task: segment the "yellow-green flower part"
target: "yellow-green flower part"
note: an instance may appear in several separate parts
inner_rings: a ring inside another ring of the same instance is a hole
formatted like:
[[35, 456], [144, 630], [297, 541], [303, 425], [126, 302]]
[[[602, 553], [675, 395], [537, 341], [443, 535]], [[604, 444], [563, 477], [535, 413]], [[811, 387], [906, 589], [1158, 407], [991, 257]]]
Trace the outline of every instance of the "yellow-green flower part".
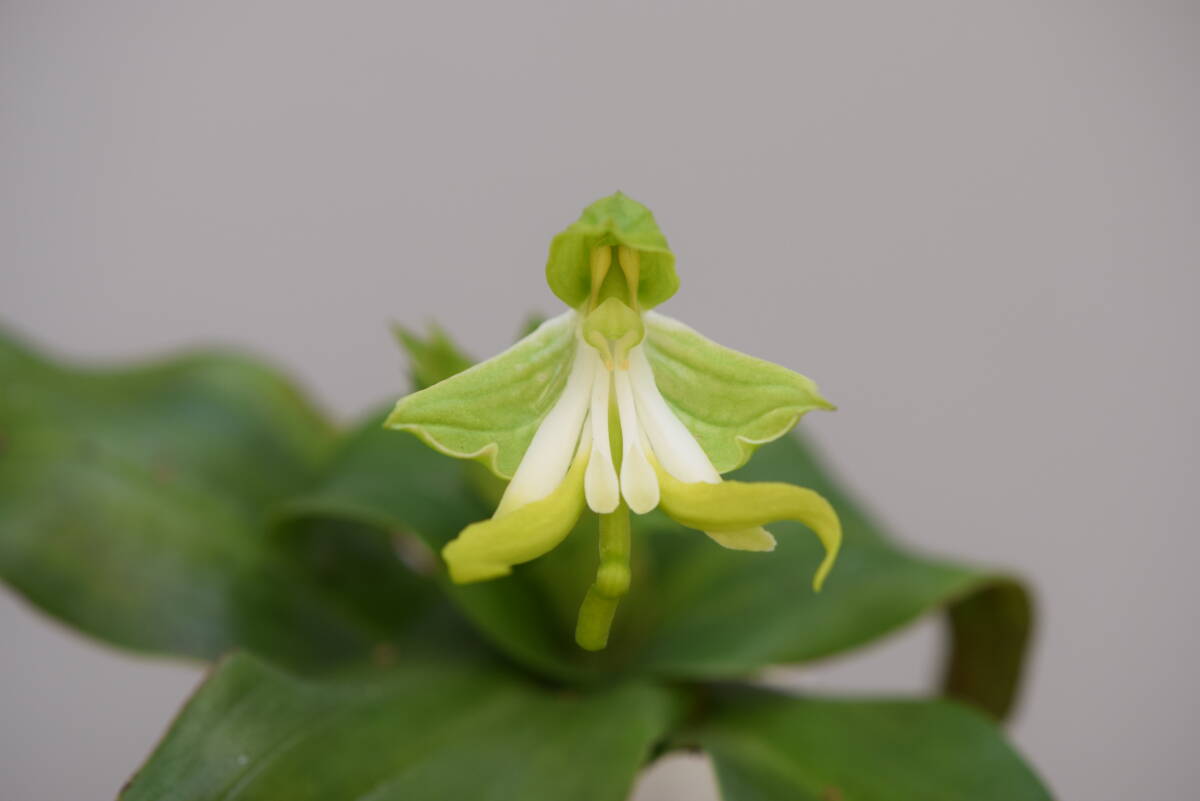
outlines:
[[546, 271], [551, 289], [572, 308], [549, 320], [503, 353], [399, 401], [385, 425], [414, 433], [430, 446], [453, 457], [480, 460], [508, 484], [492, 518], [470, 525], [442, 550], [452, 580], [463, 583], [493, 579], [551, 550], [568, 535], [586, 508], [600, 516], [601, 568], [581, 607], [576, 637], [581, 647], [604, 648], [615, 607], [629, 586], [629, 513], [644, 514], [659, 508], [682, 525], [700, 530], [726, 549], [771, 551], [776, 539], [762, 526], [780, 520], [798, 520], [818, 535], [827, 553], [813, 576], [818, 590], [835, 561], [842, 537], [834, 509], [814, 491], [786, 484], [725, 481], [720, 476], [746, 463], [757, 446], [783, 436], [811, 409], [833, 409], [810, 379], [784, 368], [717, 345], [682, 323], [650, 310], [676, 292], [675, 258], [648, 209], [619, 192], [588, 207], [579, 220], [553, 239]]

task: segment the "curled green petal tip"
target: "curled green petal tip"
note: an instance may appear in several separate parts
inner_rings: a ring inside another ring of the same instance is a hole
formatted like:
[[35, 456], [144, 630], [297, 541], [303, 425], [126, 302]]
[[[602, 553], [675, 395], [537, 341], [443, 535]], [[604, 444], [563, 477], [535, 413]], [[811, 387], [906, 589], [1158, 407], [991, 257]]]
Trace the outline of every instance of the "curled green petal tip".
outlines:
[[825, 549], [825, 556], [814, 575], [813, 589], [819, 591], [835, 561], [841, 545], [842, 531], [839, 518], [827, 500], [813, 490], [788, 484], [773, 482], [752, 483], [736, 481], [724, 481], [718, 484], [681, 482], [658, 466], [662, 508], [668, 515], [683, 525], [706, 532], [718, 543], [731, 548], [749, 550], [769, 550], [766, 541], [751, 533], [763, 525], [776, 521], [791, 520], [802, 523], [816, 534]]
[[[594, 296], [593, 289], [611, 275], [615, 279], [617, 271], [611, 269], [614, 261], [620, 265], [621, 280], [629, 284], [633, 302], [646, 310], [666, 301], [678, 290], [679, 282], [675, 270], [675, 258], [649, 209], [620, 192], [588, 205], [578, 220], [552, 239], [546, 269], [547, 282], [554, 293], [570, 307], [577, 308]], [[611, 248], [616, 248], [618, 258], [614, 260], [611, 255]]]

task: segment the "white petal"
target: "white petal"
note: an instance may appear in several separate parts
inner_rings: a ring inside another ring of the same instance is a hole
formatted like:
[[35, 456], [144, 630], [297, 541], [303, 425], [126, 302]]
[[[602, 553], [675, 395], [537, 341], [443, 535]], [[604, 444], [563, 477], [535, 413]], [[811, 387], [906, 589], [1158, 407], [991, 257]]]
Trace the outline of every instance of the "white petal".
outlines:
[[680, 481], [691, 483], [718, 483], [722, 480], [696, 439], [665, 401], [655, 382], [652, 369], [641, 345], [630, 352], [630, 374], [639, 418], [653, 452], [663, 468]]
[[498, 506], [495, 516], [500, 516], [549, 495], [563, 479], [570, 464], [583, 427], [596, 365], [600, 362], [594, 350], [579, 339], [570, 374], [560, 397], [541, 422]]
[[657, 476], [645, 453], [636, 405], [632, 390], [629, 370], [619, 369], [614, 372], [614, 377], [623, 443], [620, 481], [622, 493], [630, 509], [637, 514], [644, 514], [654, 509], [659, 504], [659, 488]]
[[[630, 365], [634, 391], [643, 428], [656, 456], [663, 468], [679, 480], [691, 483], [720, 483], [722, 479], [695, 438], [666, 402], [655, 382], [652, 369], [642, 347], [638, 346], [630, 354]], [[725, 547], [738, 550], [769, 551], [775, 548], [775, 538], [763, 528], [756, 527], [732, 532], [704, 532], [713, 540]]]
[[609, 402], [611, 379], [610, 372], [597, 358], [592, 386], [589, 416], [591, 423], [592, 449], [585, 476], [585, 495], [589, 507], [596, 513], [605, 514], [614, 512], [619, 504], [620, 496], [617, 475], [613, 464], [609, 431]]

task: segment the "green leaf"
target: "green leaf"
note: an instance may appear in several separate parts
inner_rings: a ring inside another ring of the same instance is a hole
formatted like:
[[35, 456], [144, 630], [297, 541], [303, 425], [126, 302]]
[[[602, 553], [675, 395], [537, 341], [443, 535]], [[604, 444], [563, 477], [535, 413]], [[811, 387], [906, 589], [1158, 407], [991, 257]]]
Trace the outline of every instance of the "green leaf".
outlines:
[[469, 667], [459, 663], [408, 663], [389, 670], [317, 681], [300, 680], [246, 656], [235, 656], [224, 663], [190, 701], [154, 753], [121, 795], [122, 801], [329, 801], [333, 799], [451, 801], [485, 797], [491, 801], [615, 801], [626, 797], [636, 773], [668, 727], [674, 712], [673, 699], [662, 690], [630, 683], [594, 693], [576, 694], [534, 685], [496, 666]]
[[697, 678], [738, 677], [772, 664], [805, 662], [843, 652], [880, 638], [930, 612], [949, 608], [955, 623], [946, 690], [1001, 717], [1010, 710], [1019, 682], [1031, 623], [1029, 600], [1021, 583], [986, 569], [916, 555], [897, 546], [830, 474], [809, 446], [797, 437], [787, 437], [761, 449], [755, 460], [733, 477], [749, 481], [780, 480], [817, 490], [837, 511], [843, 524], [843, 544], [836, 564], [819, 595], [811, 592], [807, 578], [823, 556], [820, 544], [795, 522], [771, 525], [779, 544], [773, 553], [746, 553], [714, 548], [707, 539], [659, 517], [641, 518], [638, 540], [646, 545], [641, 557], [650, 561], [644, 576], [646, 607], [639, 610], [640, 669], [674, 677]]
[[693, 737], [712, 757], [723, 798], [729, 801], [1004, 801], [1050, 801], [1049, 792], [987, 719], [972, 710], [947, 701], [881, 700], [818, 700], [762, 691], [730, 690], [718, 694], [710, 710], [711, 718]]
[[951, 643], [944, 666], [942, 684], [944, 694], [976, 705], [1003, 720], [1010, 714], [1017, 696], [1023, 663], [1032, 625], [1033, 608], [1031, 600], [1023, 585], [1016, 581], [1000, 578], [948, 607]]
[[719, 473], [725, 473], [744, 465], [759, 445], [777, 439], [792, 429], [806, 412], [816, 409], [833, 409], [810, 379], [785, 368], [718, 345], [682, 323], [657, 313], [645, 315], [647, 335], [644, 347], [658, 387], [667, 403], [697, 439]]
[[502, 478], [511, 478], [541, 422], [562, 393], [573, 362], [576, 345], [577, 314], [568, 312], [551, 319], [504, 352], [433, 386], [401, 399], [385, 423], [388, 427], [412, 432], [429, 446], [452, 457], [479, 459]]
[[651, 212], [646, 207], [618, 191], [613, 195], [600, 199], [585, 209], [580, 218], [552, 240], [546, 270], [547, 280], [553, 292], [570, 307], [576, 308], [589, 298], [592, 281], [590, 258], [591, 250], [598, 246], [626, 246], [638, 252], [640, 264], [637, 298], [642, 309], [649, 309], [665, 301], [677, 291], [679, 283], [675, 270], [675, 259]]
[[[39, 608], [90, 635], [125, 648], [209, 659], [237, 645], [295, 664], [317, 663], [363, 653], [395, 632], [385, 624], [364, 617], [312, 572], [313, 549], [285, 550], [265, 534], [262, 517], [268, 504], [307, 485], [331, 443], [331, 428], [287, 381], [255, 362], [230, 354], [196, 353], [143, 366], [121, 369], [80, 369], [57, 366], [12, 339], [0, 336], [0, 537], [0, 576]], [[411, 602], [430, 582], [400, 575], [394, 592]]]

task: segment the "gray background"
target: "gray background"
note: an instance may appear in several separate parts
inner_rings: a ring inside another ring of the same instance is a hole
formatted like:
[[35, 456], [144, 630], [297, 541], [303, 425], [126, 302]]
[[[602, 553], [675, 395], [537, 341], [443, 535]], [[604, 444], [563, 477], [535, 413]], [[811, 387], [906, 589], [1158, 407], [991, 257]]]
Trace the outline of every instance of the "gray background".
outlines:
[[[1036, 583], [1043, 617], [1015, 740], [1065, 799], [1181, 799], [1195, 795], [1196, 661], [1197, 358], [1200, 14], [1195, 3], [891, 3], [505, 2], [501, 3], [87, 2], [0, 0], [0, 320], [64, 353], [87, 359], [121, 359], [209, 341], [249, 346], [296, 372], [325, 404], [343, 416], [402, 391], [401, 364], [386, 323], [439, 320], [479, 356], [499, 350], [528, 310], [557, 308], [540, 275], [548, 239], [594, 198], [620, 188], [653, 207], [679, 256], [683, 291], [663, 309], [723, 342], [814, 376], [842, 409], [804, 422], [858, 488], [913, 546], [1019, 569]], [[198, 667], [138, 659], [83, 640], [0, 593], [0, 786], [7, 801], [110, 798], [200, 675]], [[795, 686], [903, 690], [924, 688], [940, 635], [930, 624], [842, 663], [776, 677]], [[653, 771], [639, 798], [712, 798], [705, 764], [676, 758]]]

